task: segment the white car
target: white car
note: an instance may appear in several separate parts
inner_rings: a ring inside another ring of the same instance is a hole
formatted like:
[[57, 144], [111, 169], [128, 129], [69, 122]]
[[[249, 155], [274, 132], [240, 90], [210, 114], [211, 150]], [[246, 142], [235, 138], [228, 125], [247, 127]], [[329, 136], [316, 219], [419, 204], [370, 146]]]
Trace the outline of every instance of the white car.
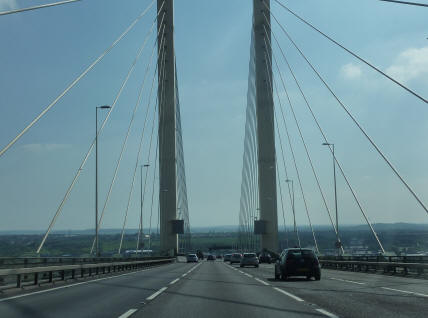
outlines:
[[240, 267], [249, 266], [259, 267], [259, 260], [256, 254], [254, 253], [244, 253], [243, 256], [240, 261]]
[[242, 256], [242, 254], [238, 253], [233, 253], [231, 256], [230, 260], [230, 264], [239, 263], [240, 263]]
[[198, 258], [196, 254], [188, 254], [186, 258], [187, 258], [187, 263], [192, 262], [198, 262]]

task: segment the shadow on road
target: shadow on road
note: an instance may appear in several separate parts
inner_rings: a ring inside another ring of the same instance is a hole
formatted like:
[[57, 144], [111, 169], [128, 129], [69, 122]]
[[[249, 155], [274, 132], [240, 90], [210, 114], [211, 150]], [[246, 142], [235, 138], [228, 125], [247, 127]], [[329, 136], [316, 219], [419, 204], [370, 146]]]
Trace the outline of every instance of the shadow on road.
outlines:
[[238, 305], [242, 305], [247, 306], [261, 308], [269, 310], [279, 311], [285, 313], [291, 313], [298, 314], [301, 316], [309, 316], [313, 317], [316, 316], [321, 317], [325, 317], [325, 315], [308, 311], [293, 310], [270, 306], [257, 304], [246, 302], [226, 299], [215, 297], [204, 296], [184, 293], [168, 291], [165, 291], [166, 294], [188, 297], [196, 298], [205, 300], [216, 301], [226, 303], [230, 303]]

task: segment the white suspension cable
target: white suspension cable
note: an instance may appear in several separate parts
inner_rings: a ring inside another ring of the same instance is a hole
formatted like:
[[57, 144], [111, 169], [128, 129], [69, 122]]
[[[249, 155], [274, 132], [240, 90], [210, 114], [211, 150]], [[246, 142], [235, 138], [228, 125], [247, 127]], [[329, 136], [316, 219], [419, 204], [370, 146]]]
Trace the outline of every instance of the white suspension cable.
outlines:
[[359, 129], [374, 148], [377, 152], [387, 164], [398, 178], [428, 215], [428, 209], [419, 197], [410, 186], [404, 179], [398, 171], [392, 164], [386, 156], [377, 145], [355, 118], [344, 104], [338, 97], [320, 74], [314, 67], [308, 59], [303, 53], [282, 25], [271, 12], [272, 16], [278, 24], [284, 33], [293, 45], [298, 51], [308, 64], [323, 84], [329, 91], [349, 117]]
[[[327, 204], [324, 193], [321, 187], [318, 176], [316, 172], [306, 143], [300, 126], [297, 119], [294, 109], [294, 107], [289, 96], [288, 91], [286, 87], [282, 72], [281, 72], [276, 58], [274, 54], [272, 54], [276, 67], [278, 73], [280, 77], [284, 91], [285, 91], [294, 120], [299, 133], [300, 138], [304, 147], [307, 157], [319, 191], [321, 195], [325, 208], [334, 231], [337, 239], [337, 241], [341, 241], [331, 215], [330, 210]], [[266, 47], [270, 47], [272, 49], [271, 43], [269, 39], [267, 44], [266, 39], [268, 37], [265, 37], [265, 43]], [[267, 31], [264, 25], [265, 34]], [[342, 253], [345, 253], [342, 246]], [[280, 48], [280, 49], [282, 53], [282, 48]], [[285, 54], [284, 57], [285, 59]]]
[[140, 56], [137, 54], [119, 90], [99, 130], [96, 137], [93, 140], [84, 158], [71, 183], [66, 192], [66, 193], [49, 225], [48, 229], [43, 238], [42, 241], [37, 250], [36, 253], [39, 253], [43, 246], [52, 228], [55, 223], [57, 218], [60, 214], [64, 205], [68, 198], [73, 188], [91, 153], [94, 147], [96, 139], [100, 135], [109, 119], [112, 112], [115, 108], [118, 101], [129, 79], [135, 68], [137, 62]]
[[[303, 187], [295, 155], [291, 141], [291, 138], [288, 130], [284, 112], [280, 98], [276, 81], [273, 78], [273, 86], [275, 90], [279, 104], [280, 104], [280, 109], [289, 145], [292, 156], [295, 169], [301, 193], [309, 223], [312, 233], [316, 250], [319, 253], [318, 245], [315, 234], [310, 217], [309, 210], [305, 194], [304, 193]], [[267, 63], [269, 59], [265, 53], [265, 61], [267, 72], [269, 72], [269, 69]], [[271, 85], [270, 81], [268, 81]], [[272, 85], [270, 88], [272, 89]], [[269, 90], [272, 91], [274, 90]], [[287, 97], [288, 99], [288, 94]]]
[[[132, 181], [130, 191], [128, 198], [127, 205], [125, 212], [124, 220], [122, 228], [121, 237], [118, 252], [118, 254], [120, 254], [122, 249], [123, 241], [124, 234], [127, 221], [130, 203], [134, 187], [135, 182], [135, 178], [138, 166], [138, 164], [142, 147], [143, 139], [146, 126], [148, 112], [150, 108], [152, 99], [154, 85], [156, 77], [156, 75], [157, 67], [154, 73], [151, 87], [149, 96], [147, 109], [144, 122], [143, 128], [140, 139], [137, 155], [137, 157], [134, 169]], [[153, 116], [155, 116], [157, 106], [155, 101], [154, 114]], [[165, 52], [163, 52], [163, 55], [165, 55]], [[163, 61], [163, 56], [162, 59]]]
[[[128, 139], [132, 128], [136, 113], [141, 103], [142, 95], [145, 84], [150, 68], [152, 64], [154, 54], [156, 46], [156, 41], [152, 50], [150, 59], [148, 64], [145, 70], [143, 81], [140, 87], [137, 100], [133, 110], [127, 132], [123, 142], [121, 150], [114, 172], [112, 180], [110, 184], [109, 188], [100, 217], [98, 223], [98, 228], [100, 228], [102, 223], [103, 218], [112, 192], [113, 187], [115, 183], [120, 166], [122, 158], [126, 148]], [[140, 49], [139, 54], [140, 55], [146, 44], [149, 38], [152, 33], [156, 20], [156, 18], [149, 32], [146, 37], [142, 46]], [[95, 246], [95, 238], [94, 238], [91, 249], [91, 255]]]
[[[374, 237], [377, 242], [383, 253], [385, 253], [383, 246], [379, 239], [379, 238], [367, 216], [362, 206], [343, 169], [340, 163], [337, 159], [333, 151], [331, 146], [328, 146], [329, 149], [345, 181], [359, 208], [359, 209], [367, 223]], [[315, 115], [310, 105], [307, 100], [302, 91], [301, 92], [304, 97], [307, 106], [323, 138], [325, 143], [328, 143], [328, 140]], [[285, 29], [282, 28], [285, 33], [305, 60], [310, 64], [315, 72], [320, 76], [318, 72], [314, 69], [311, 63], [307, 60], [305, 55], [303, 54], [295, 43], [288, 34]], [[273, 31], [272, 34], [278, 45], [279, 45], [278, 41]], [[269, 28], [271, 29], [271, 25], [268, 23]], [[300, 85], [298, 86], [301, 91]], [[266, 15], [265, 17], [266, 21], [267, 21]], [[279, 21], [276, 22], [279, 24]], [[276, 17], [272, 15], [274, 18]]]
[[[275, 0], [278, 4], [282, 7], [301, 21], [323, 36], [327, 39], [353, 56], [362, 62], [388, 79], [404, 89], [422, 101], [428, 104], [428, 100], [395, 79], [388, 75], [377, 67], [346, 47], [335, 40], [331, 37], [326, 34], [304, 19], [288, 8], [279, 1]], [[263, 0], [263, 3], [268, 10], [268, 8]], [[273, 16], [272, 12], [269, 13]], [[382, 0], [380, 1], [386, 1]]]
[[278, 183], [279, 189], [281, 206], [283, 222], [284, 232], [285, 235], [287, 248], [289, 247], [288, 234], [288, 230], [287, 232], [285, 213], [284, 202], [283, 198], [281, 181], [278, 167], [278, 163], [276, 159], [276, 166]]
[[66, 1], [61, 1], [53, 3], [46, 4], [35, 6], [25, 8], [17, 9], [6, 11], [0, 12], [0, 16], [23, 12], [26, 11], [34, 10], [39, 9], [56, 6], [71, 3], [76, 2], [82, 0], [64, 0]]
[[115, 47], [136, 24], [149, 10], [153, 4], [154, 0], [151, 3], [117, 39], [87, 68], [59, 95], [35, 118], [11, 141], [2, 149], [0, 151], [0, 157], [12, 146], [36, 123], [65, 95], [91, 70]]
[[[156, 108], [155, 106], [155, 111], [153, 116], [152, 127], [149, 144], [149, 148], [147, 156], [147, 164], [149, 164], [150, 156], [151, 156], [152, 144], [154, 132], [156, 115]], [[141, 235], [143, 230], [143, 220], [142, 215], [141, 213], [140, 218], [139, 229], [137, 237], [137, 251], [140, 244]], [[146, 169], [143, 194], [141, 205], [141, 211], [143, 210], [144, 206], [146, 190], [148, 175], [148, 169]]]

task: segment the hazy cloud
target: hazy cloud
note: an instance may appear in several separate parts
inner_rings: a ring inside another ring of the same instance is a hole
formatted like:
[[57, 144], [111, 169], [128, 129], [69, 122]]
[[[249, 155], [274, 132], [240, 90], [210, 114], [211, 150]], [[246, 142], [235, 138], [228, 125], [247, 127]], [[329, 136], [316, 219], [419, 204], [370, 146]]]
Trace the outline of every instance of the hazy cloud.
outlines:
[[395, 63], [386, 69], [386, 73], [393, 77], [399, 81], [404, 82], [423, 76], [428, 76], [428, 45], [427, 47], [417, 48], [410, 48], [400, 53], [396, 59]]
[[31, 144], [26, 144], [21, 147], [26, 151], [35, 153], [51, 151], [55, 151], [60, 150], [67, 149], [71, 147], [71, 145], [67, 144], [46, 144], [35, 143]]
[[346, 79], [350, 79], [350, 80], [359, 78], [362, 74], [362, 72], [361, 67], [352, 63], [348, 63], [348, 64], [342, 66], [341, 71], [342, 76], [346, 78]]
[[17, 0], [0, 0], [0, 10], [15, 9], [18, 7], [17, 2]]

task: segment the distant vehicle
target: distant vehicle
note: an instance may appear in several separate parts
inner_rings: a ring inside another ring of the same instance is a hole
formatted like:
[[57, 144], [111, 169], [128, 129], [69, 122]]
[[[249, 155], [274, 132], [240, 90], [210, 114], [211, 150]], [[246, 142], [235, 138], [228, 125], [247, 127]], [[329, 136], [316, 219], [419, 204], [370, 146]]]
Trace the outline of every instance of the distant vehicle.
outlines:
[[244, 253], [243, 256], [240, 261], [240, 267], [249, 266], [259, 267], [259, 260], [256, 254], [254, 253]]
[[315, 280], [321, 280], [321, 268], [318, 259], [313, 250], [309, 249], [304, 249], [294, 248], [292, 249], [286, 249], [281, 253], [279, 258], [275, 264], [275, 279], [281, 279], [285, 280], [291, 276], [306, 276], [307, 280], [314, 276]]
[[215, 259], [214, 255], [210, 255], [212, 254], [208, 255], [207, 260], [208, 261], [214, 261]]
[[230, 261], [231, 255], [233, 254], [225, 254], [223, 259], [224, 261], [225, 262]]
[[242, 256], [242, 254], [238, 253], [233, 253], [232, 255], [231, 253], [230, 264], [239, 263], [240, 263]]
[[223, 257], [220, 253], [218, 256], [217, 254], [217, 259], [222, 259]]
[[187, 258], [187, 263], [194, 262], [198, 262], [198, 258], [196, 254], [188, 254], [186, 258]]
[[262, 252], [259, 256], [259, 263], [266, 263], [271, 264], [272, 260], [272, 258], [270, 254], [266, 252]]
[[202, 259], [204, 259], [204, 255], [202, 251], [198, 250], [196, 253], [198, 257], [198, 259], [204, 260]]
[[127, 257], [136, 255], [143, 256], [152, 256], [153, 254], [153, 250], [126, 250], [122, 253]]

